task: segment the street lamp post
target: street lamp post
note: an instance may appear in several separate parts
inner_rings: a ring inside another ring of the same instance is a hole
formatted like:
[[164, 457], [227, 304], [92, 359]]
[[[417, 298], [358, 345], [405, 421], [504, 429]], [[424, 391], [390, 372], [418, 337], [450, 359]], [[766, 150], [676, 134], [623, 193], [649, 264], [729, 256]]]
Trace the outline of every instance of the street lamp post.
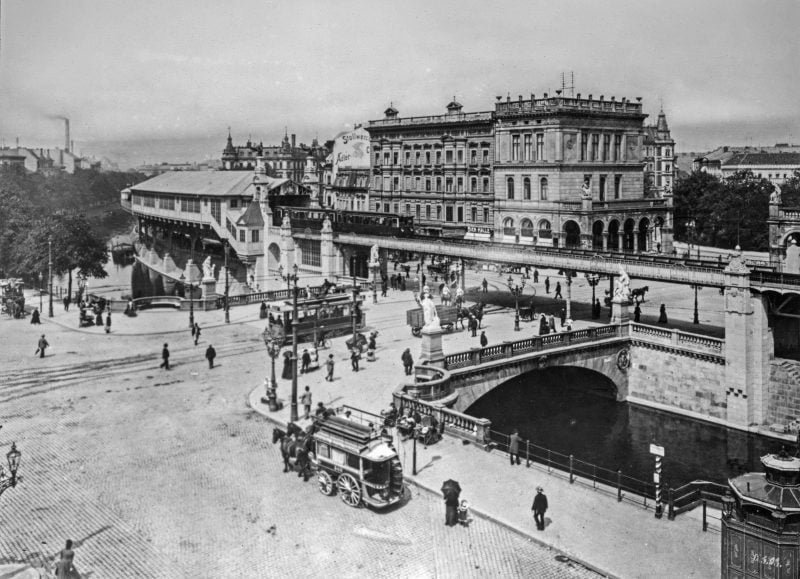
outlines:
[[8, 464], [9, 476], [6, 476], [2, 465], [0, 465], [0, 495], [9, 488], [16, 486], [17, 482], [21, 481], [22, 477], [17, 475], [18, 470], [21, 457], [21, 453], [17, 449], [15, 443], [12, 443], [11, 449], [6, 455]]
[[694, 305], [693, 320], [693, 324], [699, 324], [698, 296], [698, 291], [702, 287], [696, 284], [692, 284], [691, 286], [694, 290]]
[[49, 277], [49, 310], [48, 317], [54, 317], [53, 308], [53, 302], [52, 279], [52, 240], [48, 239], [48, 265], [49, 271], [48, 275]]
[[352, 332], [354, 347], [356, 344], [356, 332], [357, 328], [356, 317], [357, 293], [356, 277], [355, 264], [355, 255], [351, 259], [351, 269], [353, 288], [351, 312], [351, 318]]
[[228, 241], [227, 236], [224, 240], [224, 255], [225, 277], [225, 297], [224, 301], [225, 313], [225, 323], [230, 323], [229, 306], [229, 285], [228, 262]]
[[514, 280], [510, 275], [506, 283], [510, 292], [515, 298], [515, 310], [514, 331], [520, 331], [520, 327], [519, 323], [520, 319], [519, 312], [519, 297], [523, 293], [526, 282], [523, 277], [521, 281], [521, 285], [514, 285]]
[[595, 315], [595, 306], [596, 298], [595, 291], [601, 277], [597, 274], [591, 273], [586, 275], [587, 281], [592, 289], [591, 309], [592, 313], [591, 318], [596, 320], [597, 315]]
[[43, 290], [42, 286], [43, 276], [42, 272], [40, 271], [38, 275], [39, 281], [39, 293], [40, 299], [39, 311], [41, 314], [43, 306], [42, 299]]
[[277, 385], [275, 374], [275, 360], [280, 353], [283, 343], [283, 338], [272, 334], [269, 328], [263, 332], [262, 336], [264, 340], [268, 355], [271, 360], [271, 375], [266, 387], [266, 394], [269, 406], [271, 412], [278, 411], [280, 407], [277, 402], [277, 397], [276, 393]]
[[[189, 301], [190, 305], [189, 322], [189, 326], [191, 329], [194, 325], [193, 304], [193, 294], [191, 280], [190, 278], [189, 285]], [[186, 285], [185, 281], [186, 281], [185, 275], [182, 273], [180, 276], [179, 280], [184, 288], [184, 298], [186, 298], [186, 290], [185, 292]]]
[[296, 263], [293, 266], [294, 274], [287, 274], [287, 276], [293, 283], [293, 305], [292, 328], [292, 381], [291, 404], [291, 411], [290, 420], [294, 421], [298, 420], [297, 383], [297, 346], [298, 342], [297, 329], [298, 323], [297, 308], [298, 288], [297, 284], [298, 278], [298, 267]]

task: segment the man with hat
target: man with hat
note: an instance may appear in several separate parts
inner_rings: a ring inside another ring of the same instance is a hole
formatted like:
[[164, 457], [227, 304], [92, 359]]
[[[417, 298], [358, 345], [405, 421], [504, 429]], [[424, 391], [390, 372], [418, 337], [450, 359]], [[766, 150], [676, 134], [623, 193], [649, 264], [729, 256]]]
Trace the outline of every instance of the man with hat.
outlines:
[[538, 530], [544, 530], [545, 528], [544, 516], [548, 506], [547, 496], [543, 492], [543, 488], [539, 485], [536, 489], [537, 493], [533, 501], [532, 508], [533, 514]]

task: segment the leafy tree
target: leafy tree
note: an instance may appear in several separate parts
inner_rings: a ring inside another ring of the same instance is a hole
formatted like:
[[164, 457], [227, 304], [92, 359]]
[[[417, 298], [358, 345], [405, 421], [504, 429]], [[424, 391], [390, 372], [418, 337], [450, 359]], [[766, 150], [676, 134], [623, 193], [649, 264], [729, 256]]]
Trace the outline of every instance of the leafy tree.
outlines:
[[[691, 242], [697, 240], [702, 242], [704, 227], [709, 218], [710, 213], [723, 187], [723, 183], [715, 177], [705, 172], [694, 172], [678, 180], [673, 191], [674, 208], [674, 235], [677, 240]], [[692, 220], [696, 225], [693, 233], [687, 226]], [[691, 238], [692, 234], [696, 236], [695, 240]]]
[[800, 171], [795, 171], [792, 177], [786, 180], [781, 187], [782, 193], [781, 197], [784, 208], [791, 208], [793, 209], [800, 208]]
[[16, 238], [12, 254], [12, 263], [9, 268], [13, 275], [26, 276], [36, 272], [47, 272], [49, 256], [52, 252], [53, 275], [68, 275], [68, 290], [71, 296], [73, 273], [77, 271], [78, 276], [90, 276], [96, 278], [104, 278], [108, 275], [103, 266], [109, 261], [105, 242], [94, 234], [88, 220], [84, 216], [68, 215], [56, 215], [43, 219], [29, 219], [27, 230]]

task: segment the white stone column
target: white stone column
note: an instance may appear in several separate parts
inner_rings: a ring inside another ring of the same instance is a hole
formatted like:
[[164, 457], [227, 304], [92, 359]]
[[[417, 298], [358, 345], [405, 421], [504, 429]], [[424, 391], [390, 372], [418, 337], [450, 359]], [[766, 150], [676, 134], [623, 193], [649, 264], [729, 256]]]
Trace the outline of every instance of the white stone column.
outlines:
[[292, 272], [292, 268], [296, 262], [295, 244], [293, 239], [290, 221], [288, 216], [285, 216], [281, 228], [281, 238], [280, 242], [281, 252], [281, 265], [283, 269], [283, 274], [286, 275]]

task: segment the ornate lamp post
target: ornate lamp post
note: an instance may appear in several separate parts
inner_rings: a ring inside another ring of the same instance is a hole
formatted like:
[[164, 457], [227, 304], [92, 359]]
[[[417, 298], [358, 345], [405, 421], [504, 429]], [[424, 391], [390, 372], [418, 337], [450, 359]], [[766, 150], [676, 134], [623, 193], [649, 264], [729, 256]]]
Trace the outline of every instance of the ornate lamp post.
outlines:
[[509, 290], [515, 299], [515, 310], [514, 331], [520, 331], [520, 327], [519, 323], [520, 319], [519, 312], [519, 298], [522, 294], [524, 290], [526, 282], [523, 277], [521, 281], [521, 285], [514, 285], [514, 280], [510, 275], [507, 281], [507, 283]]
[[273, 412], [279, 410], [280, 408], [277, 402], [277, 397], [276, 393], [277, 385], [275, 374], [275, 360], [280, 354], [284, 341], [284, 336], [280, 333], [270, 331], [274, 328], [267, 328], [262, 334], [268, 354], [271, 360], [271, 373], [270, 378], [266, 386], [266, 394], [270, 411]]
[[354, 345], [356, 344], [356, 332], [357, 328], [356, 317], [357, 293], [357, 285], [355, 266], [355, 256], [351, 256], [351, 272], [352, 276], [353, 290], [351, 312], [351, 317], [352, 333]]
[[[189, 286], [189, 301], [190, 305], [189, 322], [189, 326], [191, 329], [194, 325], [193, 304], [193, 294], [191, 281], [190, 279]], [[186, 286], [185, 281], [186, 279], [184, 274], [182, 273], [179, 280], [184, 288], [184, 296], [186, 295], [185, 288]]]
[[41, 314], [43, 306], [42, 299], [43, 290], [42, 286], [43, 276], [42, 272], [40, 271], [38, 275], [39, 281], [39, 286], [40, 302], [39, 311]]
[[21, 457], [21, 453], [17, 449], [15, 443], [12, 443], [11, 450], [6, 454], [9, 471], [9, 476], [6, 476], [2, 465], [0, 465], [0, 495], [9, 488], [16, 486], [17, 482], [21, 481], [23, 477], [17, 475], [18, 470]]
[[[697, 258], [700, 259], [700, 254], [699, 245], [697, 245], [696, 236], [696, 221], [692, 218], [686, 225], [690, 232], [689, 257], [691, 257], [691, 242], [694, 242], [697, 252]], [[691, 285], [694, 291], [694, 309], [693, 324], [699, 324], [698, 299], [698, 290], [702, 287], [696, 284]]]
[[228, 261], [228, 240], [226, 236], [223, 240], [224, 244], [224, 255], [225, 277], [225, 297], [224, 301], [225, 311], [225, 323], [230, 323], [229, 306], [229, 284]]
[[[298, 288], [297, 283], [299, 278], [298, 273], [298, 267], [296, 263], [292, 267], [294, 273], [286, 275], [287, 286], [293, 289], [292, 295], [293, 301], [292, 330], [292, 355], [291, 359], [292, 369], [292, 378], [291, 409], [290, 420], [295, 422], [298, 418], [297, 389], [297, 345], [298, 341], [297, 332], [298, 318], [297, 313], [297, 308]], [[282, 275], [282, 266], [278, 268]]]
[[53, 308], [53, 302], [52, 279], [52, 241], [49, 237], [48, 242], [48, 262], [49, 274], [48, 272], [49, 280], [49, 310], [48, 317], [54, 317]]
[[591, 303], [592, 319], [596, 319], [595, 310], [595, 301], [596, 303], [595, 291], [600, 279], [600, 275], [593, 273], [585, 274], [586, 279], [588, 283], [592, 289], [592, 296]]

